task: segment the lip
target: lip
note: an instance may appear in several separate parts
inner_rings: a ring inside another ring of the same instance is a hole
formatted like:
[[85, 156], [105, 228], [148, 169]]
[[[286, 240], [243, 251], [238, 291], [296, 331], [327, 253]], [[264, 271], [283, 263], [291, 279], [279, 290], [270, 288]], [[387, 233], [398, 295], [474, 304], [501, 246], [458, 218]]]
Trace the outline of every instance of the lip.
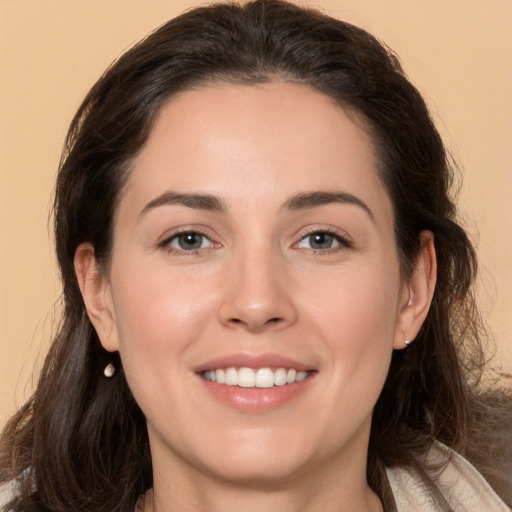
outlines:
[[281, 386], [275, 386], [271, 388], [245, 388], [215, 383], [201, 378], [202, 382], [213, 399], [218, 401], [232, 409], [247, 413], [259, 414], [271, 411], [279, 408], [299, 398], [310, 386], [315, 379], [316, 373], [312, 373], [309, 377], [302, 381]]
[[[300, 398], [308, 389], [314, 381], [318, 372], [312, 367], [282, 355], [268, 353], [259, 355], [244, 353], [239, 353], [219, 357], [208, 361], [196, 367], [194, 371], [212, 398], [231, 409], [246, 413], [259, 414], [272, 411]], [[205, 371], [231, 367], [239, 368], [246, 367], [255, 369], [262, 368], [270, 368], [274, 370], [278, 368], [293, 368], [299, 371], [311, 371], [310, 375], [302, 381], [270, 388], [245, 388], [221, 384], [204, 379], [201, 374]]]
[[213, 370], [232, 367], [238, 368], [245, 367], [254, 369], [265, 368], [269, 368], [274, 370], [280, 368], [293, 368], [299, 371], [307, 371], [316, 370], [312, 366], [301, 363], [291, 358], [282, 355], [269, 353], [262, 354], [236, 353], [219, 357], [205, 362], [194, 368], [194, 372], [200, 374], [205, 371]]

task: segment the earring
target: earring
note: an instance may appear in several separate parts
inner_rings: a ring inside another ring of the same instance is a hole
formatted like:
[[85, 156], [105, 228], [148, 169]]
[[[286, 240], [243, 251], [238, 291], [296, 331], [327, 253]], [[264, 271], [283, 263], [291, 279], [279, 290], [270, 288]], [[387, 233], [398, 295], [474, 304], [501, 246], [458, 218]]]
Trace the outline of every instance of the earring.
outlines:
[[412, 341], [405, 339], [404, 342], [405, 346], [408, 347], [412, 342]]
[[115, 366], [111, 363], [110, 363], [104, 368], [104, 372], [103, 372], [105, 377], [110, 378], [114, 375], [116, 370]]

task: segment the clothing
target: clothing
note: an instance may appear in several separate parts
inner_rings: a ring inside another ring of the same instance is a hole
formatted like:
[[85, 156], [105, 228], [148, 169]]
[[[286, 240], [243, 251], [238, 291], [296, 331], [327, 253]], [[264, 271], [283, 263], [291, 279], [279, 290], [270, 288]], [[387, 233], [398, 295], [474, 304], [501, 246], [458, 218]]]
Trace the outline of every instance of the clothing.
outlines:
[[17, 488], [17, 483], [14, 479], [6, 484], [0, 486], [0, 512], [6, 504], [13, 499], [16, 494]]
[[[436, 483], [445, 498], [455, 512], [510, 512], [511, 510], [498, 496], [483, 477], [467, 460], [441, 443], [435, 443], [426, 457], [427, 462], [436, 464], [448, 459], [448, 464], [441, 469], [437, 477]], [[431, 493], [427, 490], [416, 471], [407, 468], [395, 467], [386, 469], [390, 485], [394, 495], [398, 512], [438, 512], [438, 508], [434, 505]]]
[[[436, 443], [430, 451], [427, 457], [427, 461], [432, 463], [441, 462], [447, 458], [451, 459], [436, 479], [436, 483], [455, 512], [508, 512], [512, 510], [501, 500], [486, 481], [470, 463], [462, 457], [440, 443]], [[438, 512], [430, 494], [417, 474], [413, 470], [399, 467], [393, 467], [386, 470], [390, 485], [394, 495], [398, 512]], [[11, 482], [0, 488], [0, 508], [13, 498], [17, 487], [15, 482]]]

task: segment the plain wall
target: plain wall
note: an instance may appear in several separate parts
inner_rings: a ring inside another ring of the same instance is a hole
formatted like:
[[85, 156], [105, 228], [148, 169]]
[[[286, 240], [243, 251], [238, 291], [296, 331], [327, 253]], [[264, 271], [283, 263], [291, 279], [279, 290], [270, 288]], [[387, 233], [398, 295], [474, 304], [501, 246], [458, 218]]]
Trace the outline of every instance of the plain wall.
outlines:
[[[30, 392], [32, 370], [43, 357], [58, 313], [53, 306], [60, 292], [47, 220], [60, 150], [68, 124], [85, 93], [111, 61], [150, 30], [198, 2], [186, 1], [82, 0], [0, 0], [0, 426]], [[398, 53], [409, 76], [426, 98], [443, 137], [465, 174], [460, 205], [473, 240], [477, 246], [483, 269], [480, 292], [482, 306], [494, 332], [498, 348], [498, 360], [512, 372], [512, 177], [512, 30], [512, 2], [508, 0], [321, 0], [303, 3], [322, 7], [333, 15], [368, 29]]]

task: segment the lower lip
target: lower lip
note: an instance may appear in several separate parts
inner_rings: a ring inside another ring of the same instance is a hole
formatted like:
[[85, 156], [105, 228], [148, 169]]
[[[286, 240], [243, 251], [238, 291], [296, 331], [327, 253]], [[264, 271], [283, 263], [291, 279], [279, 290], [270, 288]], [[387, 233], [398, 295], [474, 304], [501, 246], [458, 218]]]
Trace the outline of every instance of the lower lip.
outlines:
[[302, 381], [270, 388], [246, 388], [221, 384], [206, 380], [199, 376], [209, 393], [218, 401], [234, 409], [249, 413], [264, 413], [278, 408], [294, 400], [307, 390], [314, 379], [316, 373], [314, 373]]

